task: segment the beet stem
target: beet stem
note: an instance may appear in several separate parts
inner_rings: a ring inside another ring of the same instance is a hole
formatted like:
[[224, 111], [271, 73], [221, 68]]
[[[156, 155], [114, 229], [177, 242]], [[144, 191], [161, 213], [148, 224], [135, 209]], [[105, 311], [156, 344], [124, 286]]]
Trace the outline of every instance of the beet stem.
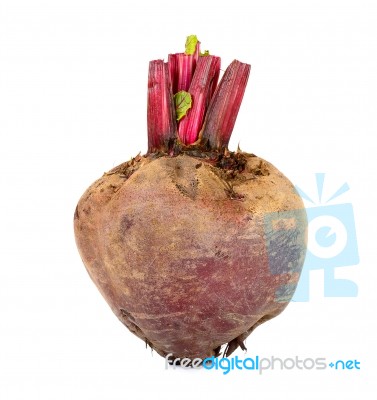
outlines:
[[171, 82], [173, 95], [180, 91], [188, 91], [194, 74], [200, 51], [200, 42], [197, 42], [194, 54], [190, 55], [184, 53], [168, 54], [168, 60], [169, 74]]
[[173, 144], [177, 138], [177, 129], [176, 118], [170, 79], [169, 75], [168, 66], [163, 60], [154, 60], [149, 63], [148, 88], [147, 122], [148, 126], [148, 152], [160, 151], [169, 151]]
[[244, 94], [250, 72], [250, 65], [234, 60], [226, 70], [219, 84], [218, 83], [221, 62], [220, 57], [209, 55], [208, 51], [200, 54], [200, 43], [195, 35], [187, 37], [185, 53], [169, 54], [167, 64], [162, 60], [151, 61], [149, 65], [148, 88], [148, 153], [160, 151], [173, 155], [180, 151], [182, 145], [198, 145], [206, 146], [208, 150], [224, 151], [228, 145]]
[[194, 143], [197, 139], [200, 131], [202, 127], [207, 109], [213, 94], [213, 88], [216, 87], [219, 74], [221, 61], [219, 57], [213, 56], [201, 56], [198, 60], [196, 68], [189, 90], [188, 90], [192, 98], [192, 108], [188, 110], [187, 115], [180, 120], [178, 128], [178, 135], [181, 142], [187, 145]]
[[208, 109], [202, 132], [202, 140], [209, 143], [210, 148], [219, 150], [227, 148], [235, 123], [244, 94], [250, 72], [250, 65], [234, 60], [226, 70], [214, 94]]

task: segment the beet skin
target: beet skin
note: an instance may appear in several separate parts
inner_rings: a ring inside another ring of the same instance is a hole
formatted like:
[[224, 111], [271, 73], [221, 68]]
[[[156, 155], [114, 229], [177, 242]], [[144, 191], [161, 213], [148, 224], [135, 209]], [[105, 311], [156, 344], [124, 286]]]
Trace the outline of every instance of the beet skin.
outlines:
[[183, 152], [178, 155], [140, 156], [111, 170], [89, 187], [80, 200], [75, 213], [74, 224], [77, 245], [84, 263], [92, 279], [116, 315], [127, 328], [163, 356], [172, 353], [172, 358], [203, 358], [219, 355], [221, 346], [226, 343], [225, 355], [231, 354], [259, 324], [279, 314], [287, 305], [293, 295], [305, 257], [307, 221], [302, 201], [289, 180], [271, 164], [253, 155], [241, 152], [222, 155], [222, 162]]

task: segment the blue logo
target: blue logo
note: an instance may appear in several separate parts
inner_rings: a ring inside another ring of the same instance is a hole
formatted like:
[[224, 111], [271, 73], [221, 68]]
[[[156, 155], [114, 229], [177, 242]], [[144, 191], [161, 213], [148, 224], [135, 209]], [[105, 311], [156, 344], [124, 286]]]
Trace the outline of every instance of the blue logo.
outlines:
[[354, 216], [352, 204], [348, 203], [338, 204], [328, 204], [349, 190], [349, 186], [345, 182], [331, 197], [324, 201], [322, 196], [325, 178], [325, 173], [316, 173], [316, 179], [318, 198], [318, 202], [313, 201], [303, 190], [296, 186], [296, 189], [302, 198], [315, 206], [306, 208], [308, 223], [308, 247], [304, 265], [298, 286], [292, 301], [305, 302], [309, 301], [309, 279], [310, 271], [324, 269], [324, 297], [356, 297], [358, 293], [358, 288], [356, 283], [350, 280], [335, 278], [335, 269], [359, 264], [359, 256], [357, 242]]
[[[266, 244], [270, 274], [274, 275], [279, 275], [299, 273], [304, 262], [305, 256], [305, 247], [306, 214], [305, 209], [292, 210], [267, 213], [264, 217], [264, 224]], [[295, 292], [296, 284], [292, 283], [288, 283], [278, 287], [275, 296], [275, 301], [280, 302], [286, 302], [290, 300]]]

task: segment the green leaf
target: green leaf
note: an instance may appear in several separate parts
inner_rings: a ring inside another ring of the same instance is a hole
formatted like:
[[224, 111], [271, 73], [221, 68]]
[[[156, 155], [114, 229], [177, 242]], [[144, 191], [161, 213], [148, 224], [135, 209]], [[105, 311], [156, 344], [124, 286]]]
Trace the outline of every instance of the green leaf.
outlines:
[[204, 52], [200, 52], [200, 56], [209, 56], [210, 55], [209, 50], [205, 50]]
[[190, 93], [185, 91], [178, 91], [174, 96], [174, 100], [176, 112], [176, 118], [178, 122], [181, 119], [185, 116], [192, 105], [192, 99]]
[[185, 54], [190, 55], [194, 54], [196, 49], [196, 46], [198, 42], [198, 39], [196, 35], [191, 35], [187, 37], [185, 47]]

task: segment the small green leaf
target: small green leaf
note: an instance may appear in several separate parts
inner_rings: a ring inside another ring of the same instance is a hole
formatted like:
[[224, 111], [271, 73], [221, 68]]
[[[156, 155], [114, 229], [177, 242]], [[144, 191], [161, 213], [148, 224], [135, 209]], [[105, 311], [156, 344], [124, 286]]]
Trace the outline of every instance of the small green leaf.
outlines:
[[205, 50], [204, 52], [200, 52], [200, 56], [209, 56], [210, 55], [209, 50]]
[[194, 54], [196, 49], [196, 46], [198, 42], [198, 39], [196, 35], [191, 35], [187, 37], [185, 47], [185, 54], [190, 55]]
[[185, 116], [192, 105], [192, 99], [190, 93], [185, 91], [178, 91], [174, 96], [174, 100], [176, 112], [176, 118], [178, 122], [181, 119]]

